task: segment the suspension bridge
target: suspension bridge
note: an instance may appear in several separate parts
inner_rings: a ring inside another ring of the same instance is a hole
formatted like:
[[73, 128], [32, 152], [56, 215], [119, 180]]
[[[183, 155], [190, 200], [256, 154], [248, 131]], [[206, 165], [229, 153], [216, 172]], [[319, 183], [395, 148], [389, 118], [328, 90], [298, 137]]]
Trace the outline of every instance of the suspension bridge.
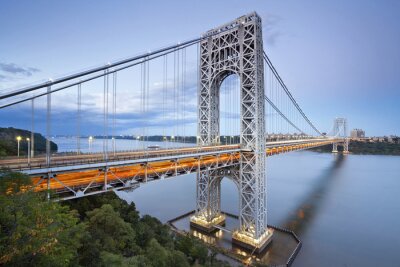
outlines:
[[[254, 12], [226, 24], [208, 31], [197, 38], [106, 64], [17, 89], [7, 90], [0, 95], [0, 111], [4, 112], [10, 109], [30, 110], [30, 119], [26, 124], [31, 133], [24, 138], [28, 141], [28, 154], [23, 157], [7, 157], [0, 160], [0, 166], [28, 174], [32, 178], [34, 191], [47, 191], [48, 198], [69, 199], [115, 190], [138, 187], [142, 183], [193, 173], [197, 173], [196, 215], [191, 218], [191, 225], [209, 232], [225, 222], [220, 203], [220, 185], [224, 176], [230, 179], [238, 186], [240, 227], [232, 233], [233, 242], [250, 249], [261, 250], [270, 242], [272, 234], [267, 227], [266, 177], [267, 173], [266, 159], [271, 156], [331, 144], [335, 153], [338, 146], [343, 146], [343, 153], [348, 152], [347, 121], [343, 118], [334, 119], [333, 131], [325, 135], [314, 125], [299, 105], [285, 84], [263, 48], [261, 18]], [[60, 152], [51, 151], [51, 142], [56, 134], [60, 135], [67, 127], [72, 145]], [[35, 141], [35, 130], [45, 132], [46, 148], [44, 153], [38, 153]], [[133, 132], [125, 141], [135, 143], [136, 147], [118, 147], [119, 140], [124, 139], [118, 133], [128, 131]], [[101, 151], [92, 151], [93, 136], [103, 145]], [[156, 147], [149, 139], [150, 135], [158, 135], [162, 138]], [[88, 139], [89, 148], [82, 141]]]

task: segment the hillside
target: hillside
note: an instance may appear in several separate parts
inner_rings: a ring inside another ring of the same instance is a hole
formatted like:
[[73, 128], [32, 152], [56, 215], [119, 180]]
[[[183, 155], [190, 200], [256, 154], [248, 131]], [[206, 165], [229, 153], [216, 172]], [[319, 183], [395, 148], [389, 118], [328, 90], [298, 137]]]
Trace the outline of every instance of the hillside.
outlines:
[[[12, 128], [13, 127], [5, 128], [0, 128], [0, 157], [11, 156], [17, 156], [17, 139], [16, 141], [17, 136], [21, 136], [22, 140], [20, 142], [20, 155], [27, 155], [28, 149], [28, 143], [25, 138], [31, 138], [31, 132], [27, 130]], [[46, 138], [39, 133], [35, 133], [34, 136], [35, 141], [34, 146], [35, 154], [40, 154], [45, 153], [46, 149]], [[58, 148], [56, 143], [51, 142], [51, 152], [57, 152]]]

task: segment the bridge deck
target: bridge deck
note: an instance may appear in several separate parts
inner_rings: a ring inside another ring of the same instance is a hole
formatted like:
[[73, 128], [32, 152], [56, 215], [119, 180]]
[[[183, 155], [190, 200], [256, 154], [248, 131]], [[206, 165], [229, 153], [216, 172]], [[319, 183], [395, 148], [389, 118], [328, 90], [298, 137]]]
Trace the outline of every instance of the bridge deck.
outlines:
[[[43, 167], [43, 158], [36, 159], [35, 163], [28, 166], [26, 162], [16, 159], [6, 159], [0, 161], [0, 166], [6, 166], [12, 169], [18, 169], [31, 176], [36, 191], [40, 191], [50, 189], [62, 194], [66, 193], [76, 197], [82, 196], [90, 192], [107, 190], [111, 188], [124, 188], [141, 183], [195, 172], [200, 169], [207, 168], [211, 169], [222, 168], [238, 164], [241, 150], [238, 145], [222, 145], [220, 146], [196, 147], [188, 147], [169, 150], [161, 150], [126, 152], [120, 152], [109, 157], [109, 161], [105, 162], [102, 154], [88, 155], [62, 156], [53, 158], [51, 167]], [[340, 139], [322, 139], [295, 140], [272, 142], [266, 144], [266, 152], [268, 156], [340, 142]], [[49, 172], [51, 179], [47, 179]]]

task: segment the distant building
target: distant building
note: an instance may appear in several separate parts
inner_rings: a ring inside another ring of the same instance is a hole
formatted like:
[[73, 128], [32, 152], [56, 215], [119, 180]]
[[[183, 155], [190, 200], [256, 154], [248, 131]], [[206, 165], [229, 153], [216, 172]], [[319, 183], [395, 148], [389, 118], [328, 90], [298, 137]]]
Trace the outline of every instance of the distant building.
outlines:
[[353, 129], [350, 134], [350, 137], [353, 138], [364, 138], [365, 136], [365, 131], [361, 129]]

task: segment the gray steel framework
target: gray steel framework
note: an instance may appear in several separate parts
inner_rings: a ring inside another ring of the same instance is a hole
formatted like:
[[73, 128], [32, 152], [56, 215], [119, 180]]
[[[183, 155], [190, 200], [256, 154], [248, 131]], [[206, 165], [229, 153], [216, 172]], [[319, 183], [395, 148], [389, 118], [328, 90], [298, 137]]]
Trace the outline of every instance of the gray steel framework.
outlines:
[[[255, 12], [237, 19], [232, 22], [207, 32], [208, 37], [200, 42], [200, 71], [198, 99], [199, 110], [198, 115], [198, 145], [211, 145], [219, 143], [219, 88], [224, 79], [228, 76], [234, 74], [238, 75], [240, 79], [240, 93], [241, 113], [240, 117], [241, 131], [240, 135], [241, 157], [236, 177], [240, 195], [240, 227], [239, 232], [253, 239], [258, 239], [267, 231], [266, 200], [266, 184], [265, 169], [266, 157], [265, 153], [264, 88], [263, 48], [261, 19]], [[213, 180], [220, 177], [214, 172], [202, 171], [197, 174], [197, 211], [196, 216], [209, 222], [214, 217], [219, 215], [220, 210], [219, 197], [219, 185], [214, 185]]]
[[348, 153], [349, 141], [347, 131], [347, 120], [344, 118], [336, 118], [334, 121], [333, 131], [332, 136], [339, 138], [343, 138], [343, 142], [337, 142], [333, 143], [333, 147], [332, 152], [336, 153], [338, 152], [337, 148], [339, 144], [343, 146], [343, 151], [344, 153]]

